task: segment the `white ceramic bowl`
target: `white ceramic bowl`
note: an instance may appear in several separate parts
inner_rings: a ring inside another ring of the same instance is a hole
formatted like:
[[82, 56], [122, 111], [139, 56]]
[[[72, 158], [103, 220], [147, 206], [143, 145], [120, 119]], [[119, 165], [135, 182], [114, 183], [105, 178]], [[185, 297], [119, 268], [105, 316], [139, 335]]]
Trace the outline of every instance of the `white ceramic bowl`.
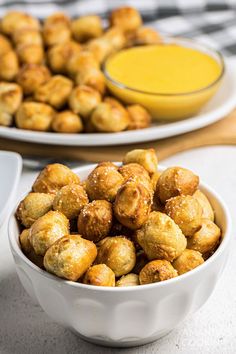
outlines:
[[[19, 230], [14, 209], [9, 222], [9, 238], [11, 250], [15, 260], [17, 273], [24, 287], [31, 297], [37, 301], [43, 309], [54, 321], [71, 330], [84, 339], [88, 341], [107, 346], [127, 347], [145, 344], [153, 341], [165, 335], [173, 329], [188, 315], [195, 312], [205, 303], [212, 293], [221, 275], [226, 263], [230, 246], [231, 226], [230, 216], [226, 206], [217, 193], [203, 183], [200, 188], [208, 197], [215, 211], [217, 224], [221, 227], [223, 234], [223, 239], [217, 251], [204, 264], [181, 276], [163, 282], [134, 287], [114, 288], [109, 288], [87, 285], [63, 280], [40, 269], [25, 257], [20, 248], [19, 241]], [[90, 165], [74, 170], [83, 180], [88, 174], [95, 165]]]

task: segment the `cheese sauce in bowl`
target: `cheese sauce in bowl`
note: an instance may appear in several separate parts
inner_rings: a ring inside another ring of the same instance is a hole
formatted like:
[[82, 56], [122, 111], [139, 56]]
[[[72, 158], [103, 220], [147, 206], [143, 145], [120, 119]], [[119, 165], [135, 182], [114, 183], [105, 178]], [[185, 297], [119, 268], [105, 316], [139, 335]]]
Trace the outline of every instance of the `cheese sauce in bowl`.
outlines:
[[147, 108], [155, 119], [160, 120], [173, 120], [187, 118], [197, 113], [203, 106], [216, 92], [221, 82], [224, 72], [224, 64], [222, 56], [214, 50], [211, 50], [191, 40], [183, 39], [170, 39], [160, 44], [136, 47], [125, 49], [109, 57], [104, 66], [104, 71], [106, 78], [107, 84], [111, 92], [126, 103], [138, 103]]

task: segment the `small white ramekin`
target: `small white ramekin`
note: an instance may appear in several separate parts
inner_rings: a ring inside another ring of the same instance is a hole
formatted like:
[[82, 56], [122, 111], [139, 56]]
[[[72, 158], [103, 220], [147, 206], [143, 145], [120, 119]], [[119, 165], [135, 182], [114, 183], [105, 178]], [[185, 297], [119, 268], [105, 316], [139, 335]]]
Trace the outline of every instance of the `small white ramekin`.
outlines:
[[[212, 293], [219, 279], [226, 264], [230, 247], [231, 233], [231, 219], [227, 208], [218, 194], [205, 184], [201, 184], [200, 188], [208, 197], [215, 211], [216, 223], [221, 227], [223, 238], [219, 247], [213, 255], [203, 264], [191, 271], [178, 277], [162, 282], [134, 287], [115, 288], [92, 286], [64, 280], [50, 274], [35, 265], [22, 253], [19, 242], [19, 229], [14, 210], [11, 215], [9, 222], [9, 238], [10, 246], [15, 262], [18, 275], [26, 291], [43, 309], [54, 321], [71, 330], [84, 339], [91, 342], [107, 346], [122, 347], [141, 345], [151, 342], [165, 335], [173, 329], [188, 315], [199, 309], [208, 299]], [[95, 165], [90, 165], [74, 170], [84, 180]]]

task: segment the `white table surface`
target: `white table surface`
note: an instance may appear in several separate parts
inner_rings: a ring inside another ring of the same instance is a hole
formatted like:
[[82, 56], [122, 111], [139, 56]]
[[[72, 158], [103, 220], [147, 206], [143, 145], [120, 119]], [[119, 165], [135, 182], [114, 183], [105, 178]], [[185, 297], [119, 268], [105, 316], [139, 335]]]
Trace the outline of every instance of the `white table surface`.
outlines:
[[[17, 277], [8, 245], [6, 223], [0, 230], [0, 353], [32, 354], [39, 353], [58, 353], [79, 353], [83, 354], [92, 353], [98, 354], [117, 353], [143, 354], [162, 353], [173, 354], [177, 353], [192, 354], [198, 353], [211, 354], [217, 353], [221, 354], [236, 353], [236, 240], [232, 241], [232, 251], [225, 271], [209, 301], [195, 314], [187, 318], [180, 326], [167, 336], [157, 342], [141, 347], [129, 349], [113, 349], [100, 347], [84, 342], [73, 334], [55, 323], [43, 312], [39, 306], [35, 306], [22, 287]], [[197, 149], [176, 155], [164, 161], [167, 166], [178, 165], [192, 169], [221, 194], [230, 208], [233, 220], [233, 231], [236, 225], [235, 216], [236, 194], [236, 147], [213, 147]], [[19, 187], [17, 199], [29, 189], [37, 173], [24, 169]]]

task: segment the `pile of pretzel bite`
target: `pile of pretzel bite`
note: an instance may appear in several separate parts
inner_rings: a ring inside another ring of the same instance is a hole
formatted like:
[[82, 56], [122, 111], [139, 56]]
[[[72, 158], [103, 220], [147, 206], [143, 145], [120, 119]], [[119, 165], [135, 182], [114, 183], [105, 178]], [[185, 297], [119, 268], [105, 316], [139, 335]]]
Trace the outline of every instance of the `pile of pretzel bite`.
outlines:
[[127, 130], [142, 129], [151, 125], [151, 118], [149, 112], [144, 108], [137, 104], [126, 106], [110, 95], [107, 89], [102, 66], [108, 56], [127, 47], [143, 44], [152, 44], [161, 42], [159, 34], [151, 28], [143, 27], [142, 18], [138, 11], [131, 7], [124, 7], [113, 10], [108, 21], [108, 26], [104, 28], [102, 20], [98, 15], [83, 16], [75, 19], [71, 19], [63, 13], [55, 13], [45, 19], [42, 23], [36, 18], [25, 13], [14, 11], [8, 13], [1, 19], [0, 28], [0, 125], [9, 127], [14, 126], [20, 129], [40, 131], [52, 131], [60, 133], [101, 132], [117, 132]]
[[34, 182], [32, 190], [19, 204], [16, 215], [22, 229], [20, 236], [20, 243], [23, 251], [28, 258], [39, 267], [59, 277], [76, 282], [100, 286], [129, 286], [149, 284], [170, 279], [190, 271], [203, 263], [214, 253], [220, 243], [221, 231], [214, 221], [214, 212], [210, 203], [205, 194], [199, 190], [199, 177], [189, 170], [181, 167], [170, 167], [162, 172], [158, 170], [158, 161], [154, 149], [137, 149], [129, 152], [124, 156], [123, 163], [118, 166], [111, 162], [102, 162], [92, 169], [86, 180], [81, 181], [78, 175], [64, 165], [52, 164], [45, 167]]

